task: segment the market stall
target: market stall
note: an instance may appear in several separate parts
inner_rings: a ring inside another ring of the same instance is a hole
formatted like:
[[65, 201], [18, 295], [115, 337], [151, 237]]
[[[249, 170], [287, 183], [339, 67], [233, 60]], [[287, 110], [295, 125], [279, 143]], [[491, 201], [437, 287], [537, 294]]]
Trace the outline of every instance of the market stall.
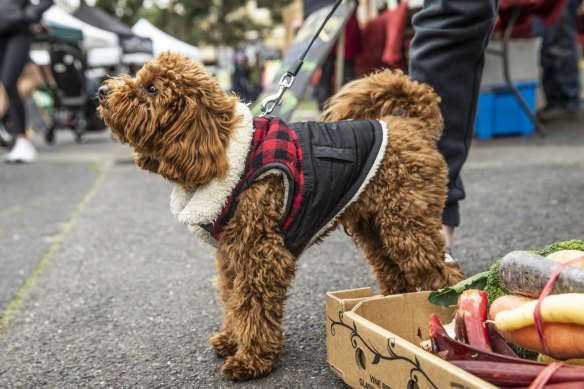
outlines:
[[67, 27], [81, 30], [83, 34], [82, 48], [87, 52], [87, 61], [88, 67], [107, 67], [116, 66], [121, 62], [122, 52], [119, 39], [117, 35], [111, 32], [100, 29], [74, 17], [58, 6], [53, 6], [43, 14], [43, 22], [57, 24]]
[[145, 62], [153, 57], [153, 45], [151, 39], [134, 33], [130, 27], [98, 7], [89, 6], [83, 0], [79, 7], [73, 14], [73, 16], [93, 26], [113, 33], [117, 35], [122, 49], [122, 56], [121, 61], [123, 65], [131, 66], [133, 65], [140, 66]]
[[132, 30], [135, 34], [152, 39], [153, 45], [153, 50], [155, 55], [165, 51], [171, 50], [185, 55], [193, 60], [200, 60], [201, 57], [199, 48], [182, 41], [174, 37], [159, 29], [145, 19], [140, 19], [132, 28]]

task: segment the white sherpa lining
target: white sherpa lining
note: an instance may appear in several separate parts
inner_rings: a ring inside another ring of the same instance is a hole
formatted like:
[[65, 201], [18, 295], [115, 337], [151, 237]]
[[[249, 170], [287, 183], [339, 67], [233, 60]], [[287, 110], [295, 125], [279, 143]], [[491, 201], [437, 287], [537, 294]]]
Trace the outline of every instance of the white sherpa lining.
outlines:
[[[355, 194], [347, 204], [315, 235], [305, 249], [309, 247], [325, 232], [330, 229], [347, 207], [358, 199], [370, 181], [376, 174], [385, 155], [388, 141], [388, 137], [387, 122], [378, 119], [382, 129], [382, 143], [378, 153], [374, 162], [365, 179]], [[299, 254], [299, 258], [300, 256], [302, 253]]]
[[207, 242], [214, 245], [215, 241], [208, 232], [199, 226], [212, 222], [219, 217], [231, 193], [239, 181], [245, 167], [246, 159], [251, 147], [254, 132], [252, 115], [248, 107], [242, 103], [237, 103], [235, 113], [243, 116], [242, 121], [233, 132], [226, 151], [228, 162], [228, 170], [224, 179], [214, 179], [193, 192], [187, 192], [179, 185], [175, 185], [170, 198], [171, 213], [180, 221], [188, 225], [190, 230]]

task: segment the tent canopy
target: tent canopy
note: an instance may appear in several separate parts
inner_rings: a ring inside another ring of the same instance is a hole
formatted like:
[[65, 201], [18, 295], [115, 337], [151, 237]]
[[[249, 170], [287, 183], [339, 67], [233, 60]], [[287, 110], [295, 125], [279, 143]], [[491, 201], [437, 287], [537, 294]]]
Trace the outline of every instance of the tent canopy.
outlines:
[[95, 27], [76, 18], [57, 6], [52, 6], [42, 16], [43, 21], [49, 24], [57, 24], [81, 30], [84, 38], [82, 45], [87, 53], [87, 62], [90, 67], [109, 66], [114, 66], [120, 63], [121, 57], [121, 49], [118, 37], [116, 34]]
[[81, 1], [78, 9], [73, 14], [73, 16], [81, 20], [94, 26], [114, 33], [121, 37], [124, 36], [131, 36], [136, 35], [132, 32], [131, 28], [119, 20], [109, 14], [100, 8], [87, 5], [85, 1]]
[[75, 28], [66, 26], [59, 23], [49, 22], [44, 22], [47, 27], [47, 34], [35, 34], [35, 40], [39, 40], [44, 39], [46, 35], [54, 38], [82, 43], [84, 38], [82, 30]]
[[118, 35], [123, 54], [122, 62], [129, 63], [133, 63], [138, 59], [140, 63], [151, 58], [153, 53], [153, 44], [150, 38], [139, 36], [133, 32], [131, 28], [113, 16], [109, 14], [100, 8], [87, 5], [85, 1], [81, 1], [78, 9], [72, 14], [77, 18], [87, 23], [104, 30], [112, 32]]
[[141, 18], [132, 28], [132, 30], [136, 35], [145, 36], [151, 38], [153, 43], [153, 50], [155, 55], [165, 51], [175, 51], [187, 56], [194, 60], [200, 60], [200, 49], [182, 41], [170, 35], [159, 29], [145, 19]]

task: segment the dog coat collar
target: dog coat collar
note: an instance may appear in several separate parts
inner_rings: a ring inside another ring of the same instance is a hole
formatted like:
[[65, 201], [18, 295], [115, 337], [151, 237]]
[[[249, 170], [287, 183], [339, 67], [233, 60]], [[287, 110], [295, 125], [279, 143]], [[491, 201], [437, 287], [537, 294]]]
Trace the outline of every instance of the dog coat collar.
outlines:
[[192, 232], [214, 245], [215, 241], [200, 225], [211, 223], [219, 216], [243, 173], [247, 156], [251, 148], [253, 133], [253, 117], [248, 107], [242, 103], [237, 103], [235, 113], [240, 115], [244, 118], [233, 132], [226, 150], [228, 161], [228, 170], [224, 179], [215, 179], [191, 192], [187, 192], [179, 185], [175, 185], [171, 194], [170, 201], [171, 213], [180, 221], [186, 224]]
[[241, 179], [234, 189], [233, 193], [229, 198], [221, 214], [211, 223], [202, 227], [217, 241], [225, 227], [235, 212], [240, 194], [244, 192], [253, 182], [262, 177], [269, 174], [282, 176], [285, 187], [285, 196], [283, 208], [283, 218], [281, 222], [281, 230], [286, 230], [294, 219], [302, 201], [303, 196], [304, 176], [302, 148], [297, 133], [277, 117], [272, 119], [260, 118], [253, 118], [254, 135], [251, 148]]

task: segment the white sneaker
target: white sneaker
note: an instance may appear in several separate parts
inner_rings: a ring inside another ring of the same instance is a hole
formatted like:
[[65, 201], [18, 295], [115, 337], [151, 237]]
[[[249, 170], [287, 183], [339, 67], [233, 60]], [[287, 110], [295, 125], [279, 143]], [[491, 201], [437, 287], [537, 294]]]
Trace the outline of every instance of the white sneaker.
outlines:
[[447, 249], [445, 253], [445, 262], [448, 263], [456, 263], [456, 261], [453, 256], [451, 251], [449, 250], [451, 249]]
[[30, 163], [36, 161], [37, 157], [37, 153], [35, 147], [29, 139], [25, 138], [19, 137], [11, 151], [3, 157], [6, 163]]

